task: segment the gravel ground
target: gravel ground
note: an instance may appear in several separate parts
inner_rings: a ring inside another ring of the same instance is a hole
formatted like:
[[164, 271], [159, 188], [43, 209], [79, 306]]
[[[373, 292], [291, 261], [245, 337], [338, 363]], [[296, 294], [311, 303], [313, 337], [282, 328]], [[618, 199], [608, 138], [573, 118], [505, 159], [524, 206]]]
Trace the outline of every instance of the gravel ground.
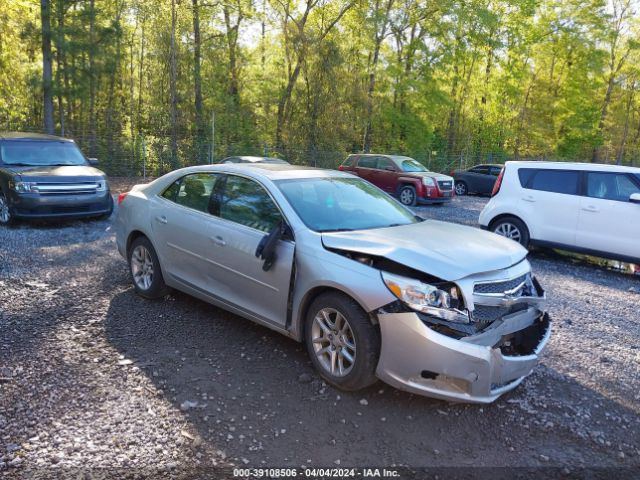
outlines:
[[[638, 314], [640, 279], [547, 254], [533, 253], [530, 261], [550, 297], [550, 312], [555, 322], [552, 339], [543, 361], [521, 386], [489, 406], [451, 404], [402, 392], [380, 383], [360, 393], [342, 393], [324, 384], [314, 372], [302, 346], [267, 329], [177, 292], [155, 303], [135, 295], [128, 276], [126, 262], [116, 252], [110, 220], [69, 222], [62, 225], [24, 224], [12, 229], [0, 229], [0, 475], [12, 478], [73, 475], [81, 469], [105, 469], [120, 476], [192, 477], [198, 468], [225, 465], [256, 467], [311, 466], [412, 466], [557, 467], [562, 475], [585, 474], [583, 468], [614, 467], [640, 468], [640, 332]], [[486, 199], [466, 196], [446, 206], [419, 207], [416, 211], [424, 216], [474, 225]]]

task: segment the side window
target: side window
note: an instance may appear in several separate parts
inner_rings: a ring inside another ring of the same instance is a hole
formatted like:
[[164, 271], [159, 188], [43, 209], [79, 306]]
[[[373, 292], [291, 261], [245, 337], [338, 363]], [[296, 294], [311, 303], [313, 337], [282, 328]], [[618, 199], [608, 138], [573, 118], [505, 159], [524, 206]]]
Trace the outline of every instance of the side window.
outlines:
[[531, 179], [537, 170], [535, 169], [526, 168], [522, 168], [518, 170], [518, 174], [521, 186], [521, 187], [525, 188], [529, 188], [528, 186]]
[[342, 164], [342, 166], [349, 167], [353, 165], [354, 160], [354, 156], [349, 155], [347, 158]]
[[573, 195], [577, 194], [579, 174], [581, 172], [575, 171], [551, 170], [545, 170], [539, 169], [528, 182], [528, 188], [541, 191]]
[[609, 173], [591, 172], [587, 174], [587, 196], [594, 198], [622, 201], [628, 201], [631, 194], [636, 193], [640, 193], [640, 189], [635, 184], [627, 175], [623, 174]]
[[390, 169], [396, 170], [395, 166], [392, 161], [387, 158], [382, 157], [378, 157], [377, 169], [381, 170], [385, 170], [388, 168], [392, 168]]
[[178, 190], [179, 190], [181, 179], [179, 179], [173, 183], [163, 192], [161, 196], [169, 200], [174, 201], [175, 201]]
[[265, 232], [271, 231], [282, 218], [278, 208], [265, 190], [253, 180], [233, 175], [228, 175], [220, 207], [220, 217], [227, 220]]
[[175, 199], [176, 203], [202, 212], [209, 213], [209, 200], [212, 192], [219, 177], [217, 174], [201, 173], [184, 176], [182, 180]]
[[485, 166], [478, 166], [471, 169], [470, 172], [479, 174], [483, 174], [485, 175], [489, 174], [489, 167]]
[[377, 164], [377, 157], [361, 157], [358, 162], [358, 167], [365, 168], [376, 168]]

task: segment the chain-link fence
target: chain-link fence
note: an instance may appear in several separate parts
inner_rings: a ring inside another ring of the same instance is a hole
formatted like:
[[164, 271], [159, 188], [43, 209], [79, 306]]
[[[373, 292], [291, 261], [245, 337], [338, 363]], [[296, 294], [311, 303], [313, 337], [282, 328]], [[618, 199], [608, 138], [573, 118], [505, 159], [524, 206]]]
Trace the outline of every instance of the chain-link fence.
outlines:
[[[350, 153], [360, 153], [357, 149], [322, 148], [305, 145], [286, 145], [279, 148], [269, 142], [253, 142], [219, 143], [212, 146], [210, 136], [203, 138], [184, 136], [177, 141], [174, 146], [171, 136], [146, 133], [141, 133], [131, 137], [108, 135], [94, 137], [86, 132], [76, 135], [67, 135], [75, 140], [86, 156], [98, 158], [100, 167], [109, 175], [124, 177], [157, 177], [177, 168], [210, 163], [216, 163], [229, 156], [244, 155], [267, 156], [285, 159], [294, 164], [326, 168], [337, 168]], [[411, 156], [433, 171], [448, 174], [457, 169], [465, 169], [479, 164], [488, 163], [501, 164], [514, 158], [502, 152], [446, 152], [428, 151], [410, 152], [377, 150], [373, 153], [395, 154]], [[600, 159], [604, 163], [615, 163], [616, 156], [604, 148]], [[554, 158], [519, 158], [523, 160], [554, 160]], [[36, 133], [43, 133], [41, 129], [33, 128], [21, 130]], [[13, 130], [9, 128], [0, 128], [0, 132]], [[575, 161], [588, 161], [588, 159], [575, 159]]]

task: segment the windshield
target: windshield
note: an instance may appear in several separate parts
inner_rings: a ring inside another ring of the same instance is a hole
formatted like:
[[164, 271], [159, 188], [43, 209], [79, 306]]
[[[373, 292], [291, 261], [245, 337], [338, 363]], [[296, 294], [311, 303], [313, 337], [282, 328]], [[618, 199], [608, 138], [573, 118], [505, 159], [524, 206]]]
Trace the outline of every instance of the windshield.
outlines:
[[385, 227], [415, 223], [419, 221], [413, 213], [373, 185], [358, 178], [320, 178], [285, 180], [276, 182], [279, 188], [302, 220], [310, 229], [321, 232], [359, 230]]
[[422, 165], [422, 164], [415, 160], [411, 159], [412, 160], [406, 160], [402, 161], [401, 167], [404, 172], [423, 172], [428, 171], [428, 169]]
[[0, 157], [5, 165], [47, 166], [68, 165], [86, 165], [86, 160], [75, 143], [56, 141], [12, 141], [8, 140], [0, 143]]

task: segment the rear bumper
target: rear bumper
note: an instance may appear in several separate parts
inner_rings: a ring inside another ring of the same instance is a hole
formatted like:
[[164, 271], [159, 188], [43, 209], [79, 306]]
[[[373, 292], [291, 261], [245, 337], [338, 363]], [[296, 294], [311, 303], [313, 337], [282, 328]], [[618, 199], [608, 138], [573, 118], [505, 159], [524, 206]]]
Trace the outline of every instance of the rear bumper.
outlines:
[[21, 194], [13, 193], [10, 197], [10, 204], [15, 218], [30, 219], [65, 218], [77, 218], [99, 216], [108, 214], [113, 211], [113, 201], [109, 190], [95, 194], [48, 195], [32, 194]]
[[[451, 401], [478, 403], [490, 403], [506, 392], [518, 386], [534, 368], [550, 337], [551, 324], [548, 316], [534, 308], [511, 315], [499, 327], [504, 336], [521, 331], [534, 346], [529, 354], [517, 356], [506, 355], [499, 349], [488, 345], [474, 344], [474, 335], [460, 340], [438, 333], [425, 325], [415, 313], [394, 313], [378, 315], [382, 336], [381, 354], [376, 373], [380, 379], [396, 387], [413, 393]], [[476, 338], [478, 342], [482, 343], [482, 339]]]

